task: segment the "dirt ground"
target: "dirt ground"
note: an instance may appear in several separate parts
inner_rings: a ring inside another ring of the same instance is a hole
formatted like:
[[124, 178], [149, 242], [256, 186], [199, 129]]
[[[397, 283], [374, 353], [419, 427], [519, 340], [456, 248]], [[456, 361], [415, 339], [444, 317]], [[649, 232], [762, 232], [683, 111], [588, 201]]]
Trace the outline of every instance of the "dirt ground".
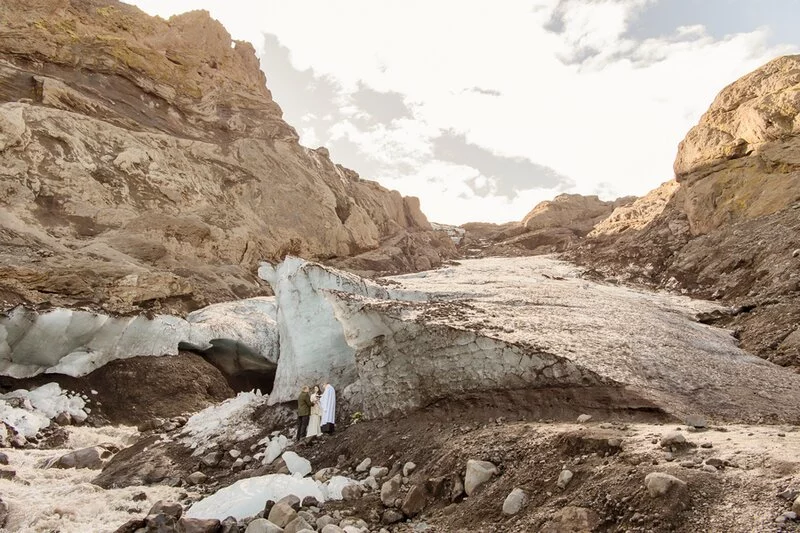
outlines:
[[[418, 466], [407, 482], [408, 487], [451, 474], [463, 476], [468, 459], [489, 460], [497, 466], [500, 473], [471, 496], [454, 503], [447, 499], [432, 499], [424, 511], [412, 521], [386, 526], [390, 531], [477, 532], [577, 531], [628, 532], [753, 532], [800, 531], [796, 523], [776, 524], [775, 518], [791, 509], [791, 503], [776, 495], [785, 488], [800, 488], [800, 432], [793, 427], [732, 425], [698, 430], [655, 416], [647, 423], [641, 414], [597, 411], [587, 424], [566, 422], [567, 408], [550, 419], [486, 418], [487, 410], [435, 406], [403, 420], [359, 422], [323, 439], [297, 445], [294, 450], [310, 460], [315, 469], [338, 465], [351, 474], [355, 466], [368, 456], [374, 465], [396, 470], [409, 460]], [[644, 478], [650, 472], [666, 472], [688, 483], [687, 493], [652, 499], [645, 490]], [[353, 513], [371, 522], [384, 510], [377, 492], [354, 502], [331, 502], [327, 507]], [[509, 518], [501, 512], [504, 499], [513, 488], [522, 488], [530, 500], [518, 515]], [[674, 453], [660, 447], [660, 436], [676, 430], [684, 434], [690, 445]], [[575, 475], [564, 491], [558, 488], [556, 482], [563, 467]], [[589, 518], [589, 529], [575, 518], [575, 507], [584, 510], [577, 514]], [[716, 473], [701, 469], [705, 461], [718, 465]]]

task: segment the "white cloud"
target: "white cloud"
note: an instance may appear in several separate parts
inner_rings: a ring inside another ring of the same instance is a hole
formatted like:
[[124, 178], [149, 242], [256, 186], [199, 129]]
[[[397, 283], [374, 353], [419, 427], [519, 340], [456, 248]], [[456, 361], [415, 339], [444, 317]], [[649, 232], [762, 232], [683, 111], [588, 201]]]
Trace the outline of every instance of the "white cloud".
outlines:
[[[539, 0], [511, 2], [448, 0], [412, 0], [375, 2], [371, 0], [266, 1], [262, 2], [195, 0], [135, 0], [142, 9], [164, 16], [194, 8], [207, 8], [237, 38], [251, 40], [258, 50], [263, 32], [272, 33], [292, 52], [293, 66], [330, 78], [340, 89], [336, 113], [349, 117], [325, 131], [303, 127], [303, 141], [324, 142], [343, 138], [358, 146], [358, 151], [381, 169], [377, 179], [387, 186], [421, 197], [423, 208], [432, 220], [458, 223], [472, 220], [503, 221], [522, 218], [536, 202], [562, 192], [599, 193], [605, 197], [645, 193], [670, 177], [677, 144], [727, 83], [791, 48], [767, 45], [767, 27], [714, 39], [700, 26], [676, 27], [672, 35], [635, 41], [626, 34], [638, 11], [657, 0]], [[477, 195], [475, 190], [496, 190], [501, 176], [481, 176], [474, 168], [433, 160], [430, 142], [445, 130], [464, 135], [466, 141], [503, 157], [524, 157], [571, 179], [576, 184], [568, 191], [540, 188], [533, 182], [515, 197]], [[366, 127], [356, 120], [365, 116], [350, 97], [361, 86], [402, 94], [414, 117]]]

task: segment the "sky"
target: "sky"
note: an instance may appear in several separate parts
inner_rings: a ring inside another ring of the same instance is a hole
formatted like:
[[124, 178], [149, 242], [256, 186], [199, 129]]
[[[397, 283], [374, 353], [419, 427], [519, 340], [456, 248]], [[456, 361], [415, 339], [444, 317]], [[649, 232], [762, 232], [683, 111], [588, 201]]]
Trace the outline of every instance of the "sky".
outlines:
[[521, 220], [537, 203], [563, 193], [595, 194], [606, 200], [645, 193], [673, 177], [672, 167], [678, 144], [723, 87], [777, 56], [800, 52], [800, 0], [260, 0], [133, 0], [143, 11], [164, 17], [195, 9], [207, 9], [235, 38], [249, 41], [255, 46], [269, 87], [287, 122], [296, 128], [305, 147], [327, 146], [332, 159], [391, 189], [420, 198], [422, 209], [431, 221], [459, 224], [469, 221], [504, 222]]

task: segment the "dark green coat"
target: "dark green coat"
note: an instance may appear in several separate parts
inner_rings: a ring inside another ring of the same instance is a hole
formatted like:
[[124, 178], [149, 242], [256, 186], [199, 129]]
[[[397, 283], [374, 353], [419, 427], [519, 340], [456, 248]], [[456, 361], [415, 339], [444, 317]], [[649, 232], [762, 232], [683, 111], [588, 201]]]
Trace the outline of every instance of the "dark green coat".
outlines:
[[311, 405], [310, 394], [307, 392], [301, 392], [298, 399], [298, 405], [297, 412], [298, 416], [310, 416]]

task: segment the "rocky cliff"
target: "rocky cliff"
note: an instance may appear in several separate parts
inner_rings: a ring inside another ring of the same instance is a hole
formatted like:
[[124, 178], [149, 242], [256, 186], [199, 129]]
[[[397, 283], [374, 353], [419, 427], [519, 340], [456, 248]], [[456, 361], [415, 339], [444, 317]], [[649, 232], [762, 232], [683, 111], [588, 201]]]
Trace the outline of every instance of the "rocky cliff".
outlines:
[[680, 144], [674, 167], [678, 187], [666, 184], [638, 202], [651, 207], [631, 216], [634, 223], [622, 228], [609, 220], [597, 226], [591, 240], [569, 251], [570, 257], [596, 268], [601, 275], [676, 289], [696, 295], [718, 299], [731, 305], [731, 311], [704, 318], [734, 328], [744, 348], [784, 365], [800, 366], [800, 339], [796, 330], [800, 320], [800, 273], [800, 70], [800, 56], [788, 56], [774, 60], [722, 90], [703, 117]]
[[607, 218], [615, 209], [630, 204], [635, 198], [626, 197], [613, 201], [602, 201], [596, 196], [587, 196], [576, 194], [561, 194], [552, 200], [539, 203], [520, 221], [500, 225], [483, 223], [469, 223], [462, 226], [466, 233], [461, 246], [468, 256], [517, 256], [543, 254], [561, 251], [571, 244], [586, 236], [597, 224]]
[[405, 198], [332, 162], [326, 150], [301, 147], [295, 130], [282, 119], [280, 107], [273, 101], [252, 45], [232, 39], [223, 26], [201, 10], [163, 20], [113, 0], [8, 1], [4, 0], [0, 40], [0, 303], [101, 306], [111, 312], [136, 312], [142, 309], [184, 313], [208, 303], [262, 294], [270, 290], [255, 274], [257, 261], [293, 254], [337, 264], [364, 273], [407, 271], [434, 267], [455, 250], [447, 236], [432, 231], [415, 198]]

